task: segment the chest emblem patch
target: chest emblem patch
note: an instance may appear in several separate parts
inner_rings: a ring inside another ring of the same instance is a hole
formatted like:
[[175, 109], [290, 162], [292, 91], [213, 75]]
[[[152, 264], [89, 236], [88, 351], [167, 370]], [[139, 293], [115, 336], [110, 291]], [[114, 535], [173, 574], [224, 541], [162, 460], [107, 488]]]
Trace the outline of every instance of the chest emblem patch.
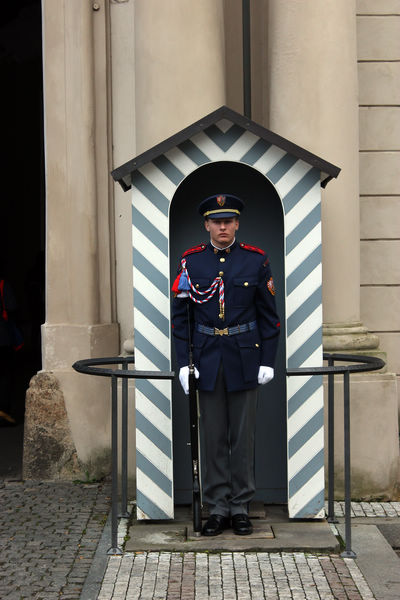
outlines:
[[275, 296], [275, 289], [274, 282], [272, 277], [271, 276], [267, 283], [267, 286], [270, 293], [274, 296]]

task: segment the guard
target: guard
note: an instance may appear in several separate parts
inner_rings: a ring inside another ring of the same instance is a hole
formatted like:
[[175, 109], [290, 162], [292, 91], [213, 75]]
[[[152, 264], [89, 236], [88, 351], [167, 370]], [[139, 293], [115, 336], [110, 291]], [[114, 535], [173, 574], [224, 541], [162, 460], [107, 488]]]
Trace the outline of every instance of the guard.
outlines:
[[[203, 535], [213, 536], [232, 526], [235, 534], [248, 536], [253, 530], [248, 515], [249, 504], [255, 493], [255, 469], [254, 458], [257, 392], [257, 387], [272, 381], [280, 327], [275, 302], [275, 289], [268, 258], [263, 250], [236, 240], [236, 233], [239, 227], [239, 217], [244, 207], [243, 200], [231, 194], [217, 194], [204, 199], [198, 207], [211, 241], [191, 248], [182, 255], [177, 277], [172, 288], [174, 295], [172, 321], [173, 334], [178, 362], [180, 369], [179, 378], [184, 391], [188, 395], [189, 355], [189, 337], [193, 343], [193, 358], [198, 385], [204, 446], [203, 451], [203, 498], [209, 505], [210, 517], [202, 529]], [[188, 317], [187, 302], [192, 316]]]

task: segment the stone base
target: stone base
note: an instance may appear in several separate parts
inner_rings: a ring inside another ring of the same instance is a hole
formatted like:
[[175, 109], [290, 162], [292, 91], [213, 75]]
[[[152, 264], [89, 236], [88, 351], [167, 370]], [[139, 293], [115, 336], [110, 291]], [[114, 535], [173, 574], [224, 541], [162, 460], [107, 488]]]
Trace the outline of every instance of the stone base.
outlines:
[[91, 438], [97, 434], [92, 432], [93, 428], [93, 419], [87, 418], [87, 410], [93, 408], [87, 404], [80, 412], [80, 419], [82, 428], [86, 428], [87, 436], [87, 446], [80, 451], [75, 442], [66, 408], [65, 398], [60, 380], [52, 373], [42, 371], [32, 378], [26, 397], [25, 427], [24, 436], [23, 471], [23, 479], [66, 480], [76, 480], [87, 481], [98, 480], [109, 474], [111, 462], [109, 427], [109, 417], [105, 421], [102, 428], [106, 431], [105, 440], [97, 439], [95, 443], [90, 444]]
[[111, 472], [111, 433], [110, 428], [111, 422], [110, 379], [80, 374], [72, 370], [72, 364], [79, 359], [109, 356], [117, 356], [119, 348], [119, 334], [118, 325], [114, 323], [89, 325], [45, 324], [42, 328], [44, 370], [33, 377], [26, 395], [26, 418], [24, 444], [23, 477], [34, 479], [78, 479], [84, 481], [99, 479]]
[[323, 324], [323, 348], [325, 352], [331, 352], [357, 354], [360, 350], [366, 353], [376, 355], [373, 353], [379, 349], [379, 340], [378, 336], [370, 333], [366, 327], [360, 322], [352, 323], [335, 323]]
[[[350, 376], [351, 430], [351, 481], [352, 499], [369, 501], [373, 499], [396, 500], [400, 499], [399, 480], [399, 437], [397, 397], [397, 383], [395, 374], [385, 374], [378, 372]], [[335, 499], [344, 499], [344, 448], [343, 405], [343, 378], [337, 375], [334, 388], [335, 398], [335, 432], [334, 436], [335, 448]], [[325, 435], [326, 477], [328, 477], [327, 465], [328, 453], [328, 406], [327, 377], [324, 382], [325, 394]]]
[[64, 479], [67, 472], [70, 478], [77, 478], [80, 471], [75, 446], [72, 439], [64, 402], [64, 397], [58, 381], [52, 373], [42, 372], [32, 378], [26, 394], [26, 407], [24, 436], [23, 479]]

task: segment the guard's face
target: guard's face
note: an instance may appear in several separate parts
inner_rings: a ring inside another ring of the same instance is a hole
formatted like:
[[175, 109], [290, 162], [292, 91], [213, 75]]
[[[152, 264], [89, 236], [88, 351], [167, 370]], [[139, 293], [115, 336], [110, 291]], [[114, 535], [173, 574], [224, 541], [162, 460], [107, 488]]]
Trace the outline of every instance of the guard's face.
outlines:
[[205, 228], [210, 234], [210, 239], [213, 244], [219, 248], [223, 248], [231, 244], [235, 238], [235, 234], [239, 227], [239, 220], [236, 218], [229, 218], [227, 219], [209, 219], [205, 221]]

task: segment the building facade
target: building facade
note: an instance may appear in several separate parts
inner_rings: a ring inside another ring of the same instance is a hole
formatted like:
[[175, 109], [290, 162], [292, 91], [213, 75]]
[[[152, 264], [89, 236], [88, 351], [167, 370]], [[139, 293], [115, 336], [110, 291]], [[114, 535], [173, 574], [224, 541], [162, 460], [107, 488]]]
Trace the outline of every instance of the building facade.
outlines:
[[[242, 113], [242, 44], [240, 0], [100, 0], [96, 2], [85, 0], [42, 1], [44, 74], [47, 234], [46, 321], [42, 328], [43, 370], [33, 379], [27, 394], [23, 476], [74, 477], [85, 472], [96, 478], [108, 471], [110, 440], [109, 383], [75, 373], [71, 366], [77, 359], [130, 353], [134, 351], [130, 197], [110, 178], [110, 171], [223, 105]], [[260, 124], [341, 168], [340, 176], [323, 191], [322, 202], [324, 350], [382, 356], [386, 353], [387, 371], [352, 377], [352, 441], [353, 493], [358, 497], [396, 497], [399, 461], [397, 376], [400, 372], [400, 274], [398, 263], [400, 228], [400, 93], [400, 0], [342, 0], [286, 2], [259, 0], [251, 2], [252, 59], [252, 119]], [[340, 381], [337, 385], [337, 448], [341, 448]], [[340, 495], [342, 459], [337, 451], [338, 493]], [[133, 450], [129, 467], [134, 474]]]

